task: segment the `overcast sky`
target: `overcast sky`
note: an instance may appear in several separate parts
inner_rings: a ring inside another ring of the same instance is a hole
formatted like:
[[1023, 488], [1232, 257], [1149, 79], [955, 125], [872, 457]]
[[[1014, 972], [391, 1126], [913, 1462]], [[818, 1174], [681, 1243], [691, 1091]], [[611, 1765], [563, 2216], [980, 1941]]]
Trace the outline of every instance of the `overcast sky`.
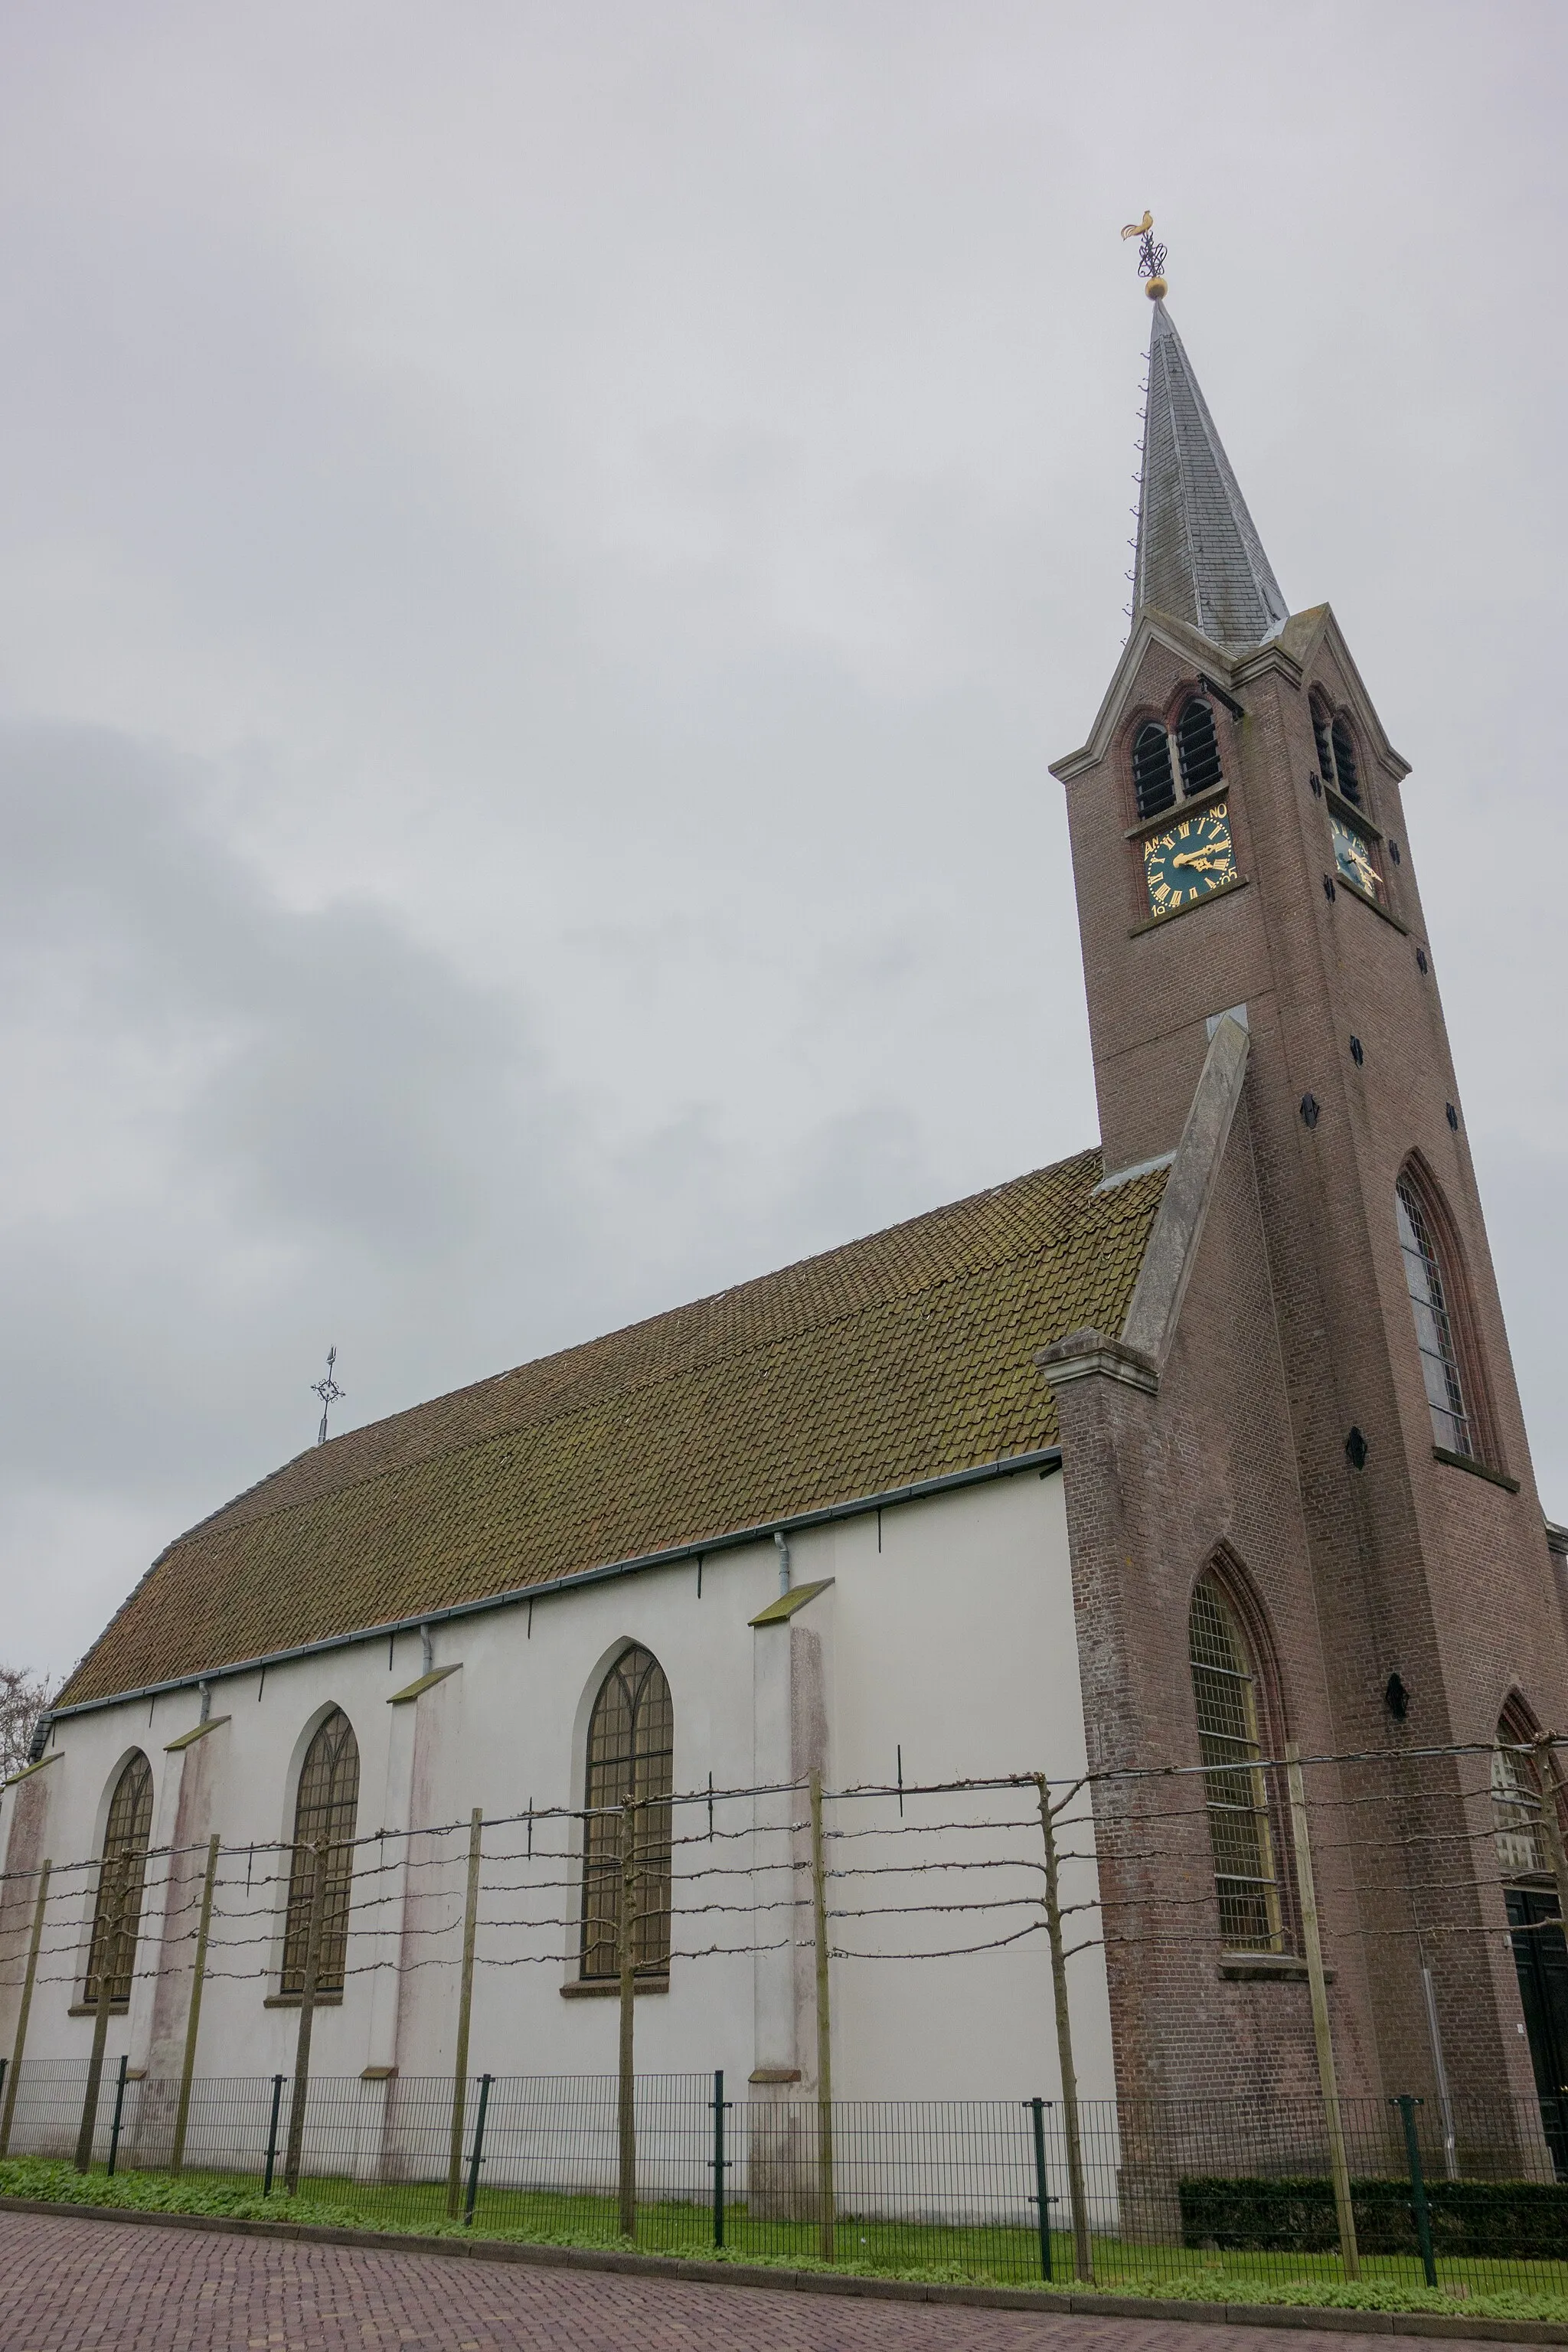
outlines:
[[1007, 0], [477, 0], [174, 5], [12, 0], [0, 15], [0, 940], [5, 1100], [0, 1271], [5, 1657], [64, 1670], [168, 1537], [310, 1441], [324, 1349], [337, 1342], [346, 1426], [1079, 1149], [1096, 1131], [1061, 793], [1045, 765], [1082, 740], [1121, 645], [1145, 304], [1117, 229], [1151, 204], [1170, 248], [1171, 303], [1289, 602], [1332, 600], [1411, 778], [1406, 808], [1548, 1510], [1568, 1517], [1564, 1410], [1563, 725], [1556, 690], [1563, 544], [1563, 8], [1531, 5], [1007, 5]]

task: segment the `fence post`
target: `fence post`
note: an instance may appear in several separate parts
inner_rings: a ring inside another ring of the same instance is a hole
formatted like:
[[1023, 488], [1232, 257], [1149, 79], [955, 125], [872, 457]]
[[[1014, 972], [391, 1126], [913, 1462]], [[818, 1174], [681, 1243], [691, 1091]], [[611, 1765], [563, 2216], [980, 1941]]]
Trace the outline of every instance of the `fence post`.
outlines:
[[1398, 2095], [1390, 2101], [1401, 2113], [1412, 2195], [1412, 2210], [1426, 2285], [1435, 2288], [1438, 2285], [1431, 2231], [1430, 2219], [1414, 2110], [1425, 2102], [1409, 2095]]
[[221, 1839], [216, 1832], [210, 1838], [198, 1925], [187, 2025], [170, 2168], [176, 2177], [183, 2169], [216, 1880]]
[[725, 2203], [723, 2177], [725, 2168], [724, 2136], [724, 2073], [716, 2069], [713, 2079], [713, 2236], [715, 2250], [722, 2249], [724, 2242]]
[[89, 1994], [95, 2000], [95, 2022], [83, 2106], [75, 2155], [75, 2169], [85, 2175], [90, 2168], [110, 2003], [119, 1971], [121, 1950], [121, 1928], [130, 1856], [120, 1857], [114, 1867], [114, 1893], [102, 1916], [105, 1930], [100, 1948], [98, 1969]]
[[1042, 2277], [1048, 2282], [1053, 2278], [1053, 2273], [1048, 2188], [1044, 2125], [1045, 2100], [1037, 2096], [1030, 2101], [1038, 2218], [1038, 2229]]
[[46, 1858], [41, 1865], [32, 1929], [10, 2064], [5, 2084], [4, 2105], [0, 2112], [0, 2157], [8, 2150], [43, 1931], [48, 1885], [53, 1864]]
[[487, 2073], [480, 2076], [479, 2106], [477, 2112], [474, 2140], [468, 2178], [463, 2220], [465, 2227], [472, 2227], [486, 2126], [489, 2096], [493, 2077]]
[[282, 2074], [276, 2074], [273, 2078], [273, 2085], [263, 2190], [264, 2198], [270, 2197], [274, 2174], [282, 2085], [286, 2078]]
[[635, 1948], [636, 1908], [635, 1801], [628, 1796], [621, 1807], [620, 1830], [621, 1896], [618, 1914], [619, 2020], [617, 2119], [619, 2222], [621, 2235], [635, 2242], [637, 2235], [635, 2083], [634, 2062]]
[[1296, 1856], [1296, 1866], [1314, 2033], [1340, 2236], [1342, 2262], [1347, 2279], [1360, 2275], [1359, 2255], [1326, 1996], [1304, 1783], [1297, 1742], [1286, 1743], [1287, 1771]]
[[107, 2168], [108, 2177], [113, 2177], [117, 2168], [118, 2150], [121, 2127], [128, 2072], [128, 2054], [122, 2053], [120, 2058]]
[[319, 1969], [327, 1875], [327, 1843], [319, 1839], [311, 1848], [312, 1864], [306, 1950], [300, 1998], [300, 2009], [285, 2165], [285, 2194], [292, 2196], [298, 2189], [308, 2092], [310, 2048]]
[[[1054, 1819], [1046, 1775], [1036, 1777], [1046, 1856], [1046, 1910], [1052, 1973], [1074, 2249], [1074, 2276], [1093, 2284], [1092, 2248], [1084, 2181], [1079, 2116], [1072, 2047]], [[1068, 1804], [1079, 1792], [1079, 1783], [1061, 1801]]]
[[480, 1870], [482, 1812], [478, 1807], [471, 1812], [468, 1853], [448, 2170], [447, 2210], [449, 2218], [456, 2218], [458, 2210], [462, 2179], [462, 2150]]
[[819, 2253], [824, 2261], [836, 2259], [836, 2206], [832, 2095], [830, 1987], [826, 1916], [822, 1789], [820, 1772], [814, 1769], [809, 1776], [817, 2057]]

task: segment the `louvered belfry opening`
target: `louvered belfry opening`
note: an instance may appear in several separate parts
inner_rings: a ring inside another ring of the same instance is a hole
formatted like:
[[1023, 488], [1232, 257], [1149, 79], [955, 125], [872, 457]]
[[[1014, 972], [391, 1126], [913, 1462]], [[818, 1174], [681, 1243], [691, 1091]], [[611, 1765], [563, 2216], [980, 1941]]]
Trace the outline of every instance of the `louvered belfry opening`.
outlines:
[[631, 1800], [636, 1878], [632, 1949], [637, 1973], [663, 1976], [668, 1969], [670, 1947], [671, 1814], [674, 1711], [668, 1681], [657, 1659], [643, 1647], [631, 1647], [615, 1662], [599, 1690], [589, 1726], [584, 1796], [585, 1821], [581, 1968], [584, 1979], [603, 1979], [619, 1975], [623, 1816], [615, 1810]]
[[1184, 791], [1188, 797], [1207, 791], [1224, 781], [1214, 715], [1210, 704], [1196, 695], [1187, 701], [1179, 718], [1176, 733]]
[[1331, 729], [1333, 756], [1334, 782], [1342, 796], [1359, 806], [1361, 803], [1361, 789], [1353, 740], [1344, 719], [1335, 716]]
[[84, 1991], [88, 2001], [97, 2000], [102, 1971], [111, 2005], [129, 2003], [153, 1816], [153, 1777], [147, 1758], [138, 1750], [127, 1760], [115, 1785], [107, 1819]]
[[300, 1774], [297, 1799], [280, 1988], [283, 1995], [300, 1995], [304, 1986], [317, 1846], [325, 1844], [325, 1878], [316, 1984], [318, 1992], [341, 1992], [343, 1988], [360, 1768], [357, 1742], [346, 1715], [335, 1708], [324, 1719], [310, 1741]]
[[1258, 1685], [1249, 1650], [1237, 1618], [1215, 1577], [1205, 1574], [1195, 1588], [1189, 1616], [1189, 1653], [1222, 1939], [1226, 1949], [1279, 1950], [1282, 1947], [1280, 1894], [1268, 1788], [1259, 1762], [1263, 1753]]
[[1167, 731], [1163, 727], [1151, 720], [1139, 729], [1132, 745], [1132, 764], [1137, 812], [1140, 818], [1154, 816], [1173, 805], [1176, 796]]
[[1310, 709], [1320, 775], [1325, 785], [1333, 786], [1335, 780], [1330, 719], [1323, 709], [1314, 701]]

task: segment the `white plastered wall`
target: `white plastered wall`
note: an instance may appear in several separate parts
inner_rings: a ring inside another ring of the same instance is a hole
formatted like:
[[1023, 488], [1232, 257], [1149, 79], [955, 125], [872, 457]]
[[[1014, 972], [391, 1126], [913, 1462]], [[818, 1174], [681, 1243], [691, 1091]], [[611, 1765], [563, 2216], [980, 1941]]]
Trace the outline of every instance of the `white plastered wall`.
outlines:
[[[783, 1641], [814, 1664], [825, 1778], [831, 1788], [894, 1781], [916, 1783], [1042, 1769], [1060, 1780], [1082, 1769], [1085, 1751], [1061, 1479], [1031, 1470], [791, 1536], [795, 1583], [833, 1580], [786, 1627], [752, 1631], [752, 1621], [778, 1593], [778, 1557], [770, 1541], [595, 1583], [434, 1627], [435, 1664], [461, 1666], [408, 1706], [386, 1703], [422, 1673], [418, 1633], [362, 1643], [212, 1683], [212, 1713], [229, 1717], [201, 1741], [201, 1805], [179, 1802], [184, 1757], [164, 1745], [198, 1720], [195, 1688], [65, 1718], [55, 1730], [59, 1760], [25, 1787], [47, 1797], [47, 1822], [28, 1836], [59, 1865], [90, 1855], [110, 1772], [139, 1744], [154, 1769], [156, 1822], [203, 1841], [216, 1828], [226, 1849], [198, 2069], [264, 2076], [290, 2069], [297, 2013], [264, 2004], [276, 1985], [287, 1859], [262, 1850], [288, 1832], [289, 1775], [304, 1727], [329, 1704], [345, 1708], [361, 1746], [360, 1833], [450, 1823], [450, 1835], [364, 1846], [346, 1996], [317, 2015], [312, 2066], [321, 2074], [440, 2074], [453, 2063], [462, 1885], [469, 1809], [482, 1806], [488, 1824], [469, 2063], [496, 2074], [603, 2073], [615, 2065], [616, 2002], [562, 1996], [574, 1971], [577, 1840], [571, 1823], [537, 1823], [531, 1862], [525, 1828], [502, 1817], [581, 1800], [581, 1727], [596, 1673], [622, 1642], [644, 1643], [664, 1664], [674, 1697], [677, 1790], [751, 1789], [769, 1752], [757, 1706], [760, 1644]], [[835, 2091], [848, 2098], [1054, 2096], [1057, 2074], [1046, 1938], [1037, 1931], [1005, 1948], [963, 1958], [837, 1959], [833, 1969]], [[743, 2084], [758, 2062], [776, 2063], [764, 1969], [749, 1954], [682, 1959], [684, 1948], [763, 1940], [789, 1913], [740, 1910], [677, 1922], [669, 1990], [637, 2002], [638, 2071], [710, 2072]], [[879, 1833], [830, 1843], [830, 1859], [941, 1860], [985, 1848], [1038, 1860], [1038, 1835], [999, 1826], [1029, 1821], [1034, 1792], [921, 1799], [887, 1799], [834, 1805], [829, 1826]], [[835, 1925], [836, 1947], [892, 1952], [989, 1940], [1028, 1921], [1019, 1908]], [[1089, 1948], [1069, 1963], [1080, 2089], [1087, 2097], [1112, 2093], [1109, 2011], [1101, 1954]], [[76, 1989], [57, 1959], [34, 1999], [29, 2058], [85, 2057], [92, 2024], [67, 2013]], [[835, 1882], [834, 1905], [950, 1899], [955, 1873]], [[677, 1809], [678, 1868], [763, 1853], [742, 1835], [705, 1845], [706, 1804]], [[795, 2058], [808, 2088], [816, 2067], [810, 1951], [784, 1956], [794, 1988]], [[153, 2012], [150, 1986], [110, 2028], [109, 2056], [148, 2063]], [[164, 1906], [153, 1862], [138, 1964], [151, 1967]], [[765, 1901], [779, 1874], [702, 1882], [742, 1904]], [[952, 1814], [999, 1824], [994, 1839], [924, 1833]], [[63, 1879], [62, 1919], [86, 1917], [88, 1873]], [[714, 1807], [715, 1828], [745, 1832], [754, 1812], [752, 1799]], [[9, 2047], [16, 2003], [11, 1965], [0, 1988], [0, 2051]], [[1090, 1863], [1069, 1865], [1063, 1893], [1077, 1900], [1094, 1875]], [[1038, 1894], [1038, 1877], [1020, 1871], [997, 1894]], [[792, 1759], [802, 1738], [791, 1666]], [[810, 1907], [800, 1908], [792, 1932], [809, 1942]], [[4, 1798], [5, 1829], [20, 1810], [16, 1789]]]

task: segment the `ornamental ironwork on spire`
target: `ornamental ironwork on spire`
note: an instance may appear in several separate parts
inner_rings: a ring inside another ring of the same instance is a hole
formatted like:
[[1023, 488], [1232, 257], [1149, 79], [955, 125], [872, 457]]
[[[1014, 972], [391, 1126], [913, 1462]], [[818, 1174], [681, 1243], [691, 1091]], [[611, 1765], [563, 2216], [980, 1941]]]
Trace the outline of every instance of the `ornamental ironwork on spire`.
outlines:
[[1121, 232], [1141, 236], [1140, 268], [1153, 302], [1134, 575], [1134, 616], [1150, 608], [1185, 623], [1224, 651], [1236, 653], [1268, 641], [1282, 627], [1289, 613], [1166, 304], [1163, 247], [1152, 246], [1151, 216]]

